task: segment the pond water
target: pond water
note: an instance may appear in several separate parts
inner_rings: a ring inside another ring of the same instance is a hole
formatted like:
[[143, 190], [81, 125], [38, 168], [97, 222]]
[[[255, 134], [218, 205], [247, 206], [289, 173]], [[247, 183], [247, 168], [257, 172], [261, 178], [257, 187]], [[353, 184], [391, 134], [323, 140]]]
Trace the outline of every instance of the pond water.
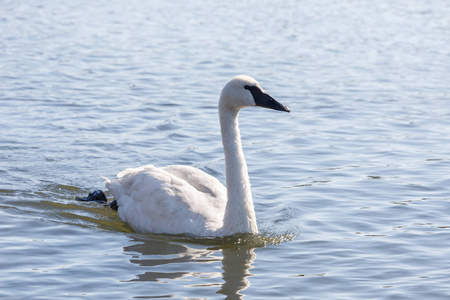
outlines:
[[[0, 32], [0, 299], [129, 299], [136, 298], [221, 299], [443, 299], [450, 297], [450, 149], [450, 1], [355, 1], [222, 1], [46, 1], [2, 1]], [[96, 203], [79, 203], [74, 198], [105, 187], [101, 175], [112, 178], [125, 168], [146, 165], [186, 164], [200, 168], [224, 182], [224, 163], [217, 113], [217, 100], [225, 82], [239, 73], [254, 76], [272, 96], [292, 109], [290, 114], [260, 109], [246, 109], [240, 113], [240, 125], [261, 235], [213, 239], [144, 235], [132, 232], [111, 209]]]

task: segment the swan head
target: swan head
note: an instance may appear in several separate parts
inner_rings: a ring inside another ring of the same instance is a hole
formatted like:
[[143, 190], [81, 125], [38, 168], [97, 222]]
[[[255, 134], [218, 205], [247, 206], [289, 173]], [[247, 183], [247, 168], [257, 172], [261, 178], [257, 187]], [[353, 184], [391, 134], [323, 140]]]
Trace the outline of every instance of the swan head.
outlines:
[[290, 112], [290, 109], [286, 106], [280, 103], [270, 96], [259, 84], [254, 78], [246, 75], [240, 75], [231, 79], [223, 88], [221, 94], [219, 106], [233, 111], [237, 111], [245, 107], [258, 106], [286, 112]]

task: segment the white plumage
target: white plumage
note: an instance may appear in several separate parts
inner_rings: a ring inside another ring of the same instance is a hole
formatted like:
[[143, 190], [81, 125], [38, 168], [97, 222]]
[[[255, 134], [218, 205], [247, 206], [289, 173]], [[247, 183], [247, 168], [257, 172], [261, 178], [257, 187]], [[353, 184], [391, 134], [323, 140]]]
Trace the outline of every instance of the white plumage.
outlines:
[[241, 75], [230, 80], [222, 90], [219, 103], [219, 112], [226, 167], [226, 181], [228, 189], [215, 178], [200, 170], [190, 166], [174, 165], [159, 168], [152, 165], [136, 168], [131, 168], [119, 173], [116, 180], [106, 179], [106, 186], [110, 191], [118, 205], [118, 214], [121, 219], [129, 224], [135, 231], [145, 233], [190, 234], [197, 236], [224, 236], [239, 233], [258, 233], [255, 214], [246, 164], [242, 149], [237, 117], [240, 109], [249, 106], [260, 106], [289, 112], [289, 109], [275, 100], [266, 93], [252, 77]]
[[150, 165], [139, 168], [128, 169], [118, 174], [119, 179], [107, 183], [107, 187], [118, 202], [118, 214], [121, 219], [131, 225], [133, 229], [139, 232], [168, 233], [172, 234], [181, 233], [188, 233], [198, 236], [205, 236], [214, 235], [222, 225], [223, 216], [226, 203], [226, 188], [215, 178], [198, 169], [187, 166], [176, 165], [159, 168]]

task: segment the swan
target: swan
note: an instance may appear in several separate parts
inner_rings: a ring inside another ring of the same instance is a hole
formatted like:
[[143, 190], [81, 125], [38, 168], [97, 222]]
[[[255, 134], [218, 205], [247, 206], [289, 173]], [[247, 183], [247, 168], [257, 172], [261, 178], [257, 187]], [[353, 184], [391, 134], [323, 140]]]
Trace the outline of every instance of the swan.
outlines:
[[226, 167], [226, 187], [212, 176], [194, 167], [182, 165], [171, 165], [164, 167], [157, 167], [150, 165], [137, 168], [130, 168], [120, 172], [115, 180], [105, 179], [106, 187], [114, 197], [119, 218], [130, 225], [136, 232], [143, 233], [172, 234], [187, 234], [197, 236], [227, 236], [239, 233], [248, 233], [257, 234], [258, 230], [246, 162], [243, 153], [238, 125], [238, 114], [241, 108], [258, 106], [286, 112], [290, 112], [289, 108], [273, 99], [259, 84], [256, 80], [249, 76], [239, 75], [228, 81], [222, 90], [218, 106], [221, 131]]

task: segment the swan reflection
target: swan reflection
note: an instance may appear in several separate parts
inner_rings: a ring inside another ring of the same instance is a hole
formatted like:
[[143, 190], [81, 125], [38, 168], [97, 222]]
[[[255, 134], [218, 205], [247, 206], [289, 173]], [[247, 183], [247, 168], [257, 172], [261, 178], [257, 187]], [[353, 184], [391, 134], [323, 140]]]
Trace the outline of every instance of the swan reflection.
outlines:
[[[130, 246], [124, 247], [124, 251], [127, 255], [131, 255], [130, 262], [142, 267], [146, 270], [129, 281], [142, 281], [165, 282], [172, 280], [195, 281], [195, 284], [188, 286], [197, 288], [204, 287], [217, 287], [216, 293], [225, 295], [227, 299], [241, 299], [245, 296], [239, 292], [247, 289], [250, 285], [249, 276], [251, 276], [250, 270], [256, 256], [254, 252], [253, 248], [237, 247], [221, 249], [207, 249], [202, 246], [193, 245], [189, 246], [175, 242], [152, 239], [134, 239], [135, 244]], [[210, 264], [210, 266], [205, 266], [202, 264]]]
[[236, 296], [232, 299], [238, 299], [242, 297], [236, 297], [238, 296], [244, 296], [238, 292], [247, 289], [250, 285], [249, 276], [253, 275], [248, 271], [252, 268], [252, 264], [256, 256], [252, 248], [248, 249], [241, 249], [222, 249], [223, 258], [222, 262], [223, 276], [224, 283], [222, 284], [222, 288], [217, 292], [229, 296]]

